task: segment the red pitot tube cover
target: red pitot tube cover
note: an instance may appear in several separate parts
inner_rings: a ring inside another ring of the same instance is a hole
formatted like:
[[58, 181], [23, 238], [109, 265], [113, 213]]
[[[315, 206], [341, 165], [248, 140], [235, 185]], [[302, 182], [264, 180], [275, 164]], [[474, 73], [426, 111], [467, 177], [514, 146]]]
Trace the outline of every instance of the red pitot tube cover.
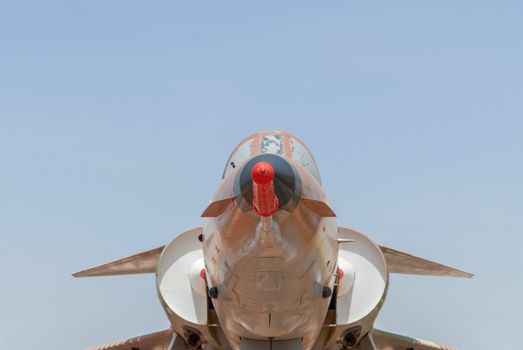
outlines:
[[252, 167], [251, 176], [253, 180], [253, 206], [255, 211], [261, 216], [268, 217], [274, 214], [278, 208], [278, 199], [275, 193], [273, 184], [274, 174], [274, 169], [271, 164], [264, 162], [258, 162]]

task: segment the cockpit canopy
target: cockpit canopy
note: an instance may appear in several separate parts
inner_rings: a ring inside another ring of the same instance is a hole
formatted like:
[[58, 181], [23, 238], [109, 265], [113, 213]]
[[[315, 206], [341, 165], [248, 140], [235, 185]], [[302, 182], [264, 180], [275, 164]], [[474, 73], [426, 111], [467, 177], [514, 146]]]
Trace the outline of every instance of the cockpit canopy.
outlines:
[[266, 131], [255, 133], [244, 139], [234, 150], [228, 160], [223, 175], [223, 179], [235, 168], [242, 165], [246, 161], [254, 156], [261, 154], [275, 154], [294, 161], [301, 165], [321, 184], [321, 179], [317, 165], [311, 153], [304, 143], [297, 138], [288, 133], [280, 131]]

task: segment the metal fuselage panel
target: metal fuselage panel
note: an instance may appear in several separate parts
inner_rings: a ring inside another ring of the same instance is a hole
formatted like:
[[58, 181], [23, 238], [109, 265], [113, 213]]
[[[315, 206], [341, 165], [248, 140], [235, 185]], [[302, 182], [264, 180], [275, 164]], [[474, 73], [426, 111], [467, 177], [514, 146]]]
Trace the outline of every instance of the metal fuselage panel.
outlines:
[[[315, 214], [305, 206], [298, 206], [292, 214], [285, 213], [275, 215], [267, 240], [256, 218], [234, 220], [243, 216], [254, 216], [254, 213], [242, 213], [237, 207], [225, 214], [229, 219], [223, 220], [224, 225], [213, 219], [208, 219], [204, 227], [205, 242], [204, 251], [209, 286], [218, 286], [219, 295], [213, 302], [222, 326], [230, 341], [238, 346], [241, 338], [256, 339], [280, 339], [303, 338], [304, 349], [311, 346], [322, 327], [330, 299], [321, 297], [324, 285], [333, 288], [337, 258], [337, 226], [334, 218], [314, 218]], [[316, 221], [313, 226], [305, 224], [308, 220]]]
[[[311, 173], [310, 169], [316, 169], [315, 163], [308, 165], [309, 169], [292, 159], [290, 150], [278, 154], [293, 171], [298, 179], [300, 193], [286, 205], [269, 218], [262, 218], [253, 210], [243, 187], [244, 178], [241, 167], [260, 154], [263, 147], [257, 147], [258, 151], [252, 151], [257, 145], [252, 145], [248, 157], [243, 157], [243, 164], [234, 164], [235, 168], [227, 172], [213, 199], [221, 199], [233, 192], [235, 196], [235, 202], [219, 216], [206, 219], [204, 226], [204, 253], [207, 283], [209, 287], [217, 287], [218, 294], [213, 303], [222, 328], [233, 348], [239, 349], [241, 339], [275, 340], [301, 338], [303, 350], [312, 348], [322, 328], [331, 296], [324, 296], [324, 287], [334, 288], [338, 250], [338, 228], [334, 217], [321, 217], [302, 201], [302, 193], [313, 193], [316, 199], [328, 201], [319, 182], [319, 174]], [[291, 144], [283, 134], [283, 145]], [[258, 136], [254, 139], [262, 139], [267, 136]], [[289, 177], [282, 177], [282, 184]], [[270, 159], [278, 164], [279, 159]]]

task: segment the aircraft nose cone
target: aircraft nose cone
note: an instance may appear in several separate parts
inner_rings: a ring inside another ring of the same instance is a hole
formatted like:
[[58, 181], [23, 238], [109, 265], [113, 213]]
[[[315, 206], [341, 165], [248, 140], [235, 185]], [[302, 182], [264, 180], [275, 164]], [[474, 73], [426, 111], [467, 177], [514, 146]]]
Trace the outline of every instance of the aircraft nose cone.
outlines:
[[272, 181], [274, 192], [277, 198], [278, 204], [276, 210], [282, 210], [291, 211], [296, 207], [301, 195], [301, 181], [298, 174], [287, 160], [275, 154], [261, 154], [247, 161], [243, 167], [238, 173], [235, 180], [234, 191], [236, 197], [237, 203], [245, 212], [253, 209], [253, 188], [255, 184], [263, 186]]

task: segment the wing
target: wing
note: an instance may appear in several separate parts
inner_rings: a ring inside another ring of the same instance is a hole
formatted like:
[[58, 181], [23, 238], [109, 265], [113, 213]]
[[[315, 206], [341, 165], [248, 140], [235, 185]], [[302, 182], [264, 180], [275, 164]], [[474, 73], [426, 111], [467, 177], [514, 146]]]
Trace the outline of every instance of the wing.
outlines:
[[[392, 273], [439, 276], [460, 277], [471, 278], [473, 274], [421, 258], [404, 252], [380, 245], [380, 248], [386, 260], [388, 271]], [[358, 232], [357, 230], [339, 226], [339, 232], [343, 232], [344, 230]], [[337, 241], [343, 243], [348, 242], [342, 238]]]
[[119, 259], [81, 271], [72, 274], [76, 277], [105, 276], [118, 275], [138, 274], [145, 273], [152, 273], [156, 272], [157, 265], [160, 254], [163, 250], [164, 246], [162, 246], [157, 248]]
[[379, 330], [375, 329], [372, 332], [375, 345], [380, 350], [403, 350], [407, 349], [414, 350], [452, 350], [451, 348], [436, 344], [432, 342], [427, 341], [403, 336]]
[[[171, 329], [166, 330], [120, 341], [92, 348], [88, 350], [133, 350], [137, 349], [142, 350], [165, 350], [169, 349], [169, 345], [173, 339], [173, 333]], [[180, 342], [182, 338], [176, 337], [175, 344]], [[175, 347], [175, 349], [183, 349], [180, 347]], [[184, 344], [182, 348], [186, 348]]]
[[384, 246], [380, 246], [386, 260], [388, 269], [390, 273], [412, 274], [419, 275], [444, 276], [455, 277], [465, 277], [470, 278], [474, 274], [450, 267], [434, 262], [403, 252], [390, 248]]

